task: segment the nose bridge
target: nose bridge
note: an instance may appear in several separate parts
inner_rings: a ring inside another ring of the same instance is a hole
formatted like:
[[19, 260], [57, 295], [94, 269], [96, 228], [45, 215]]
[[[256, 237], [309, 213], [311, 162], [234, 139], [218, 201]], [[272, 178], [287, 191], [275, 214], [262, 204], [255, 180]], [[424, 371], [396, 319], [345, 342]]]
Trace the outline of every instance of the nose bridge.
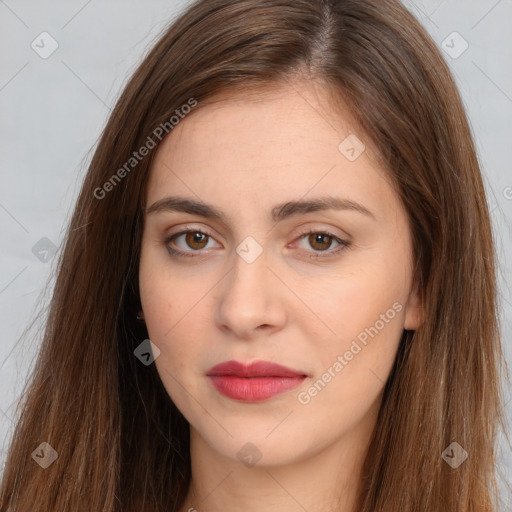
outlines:
[[274, 326], [283, 321], [284, 313], [278, 302], [275, 287], [276, 283], [271, 282], [276, 279], [267, 267], [269, 263], [268, 253], [253, 237], [247, 237], [236, 248], [236, 252], [233, 256], [233, 270], [225, 282], [218, 305], [217, 320], [220, 326], [227, 327], [241, 337], [248, 337], [253, 330], [263, 325]]
[[234, 271], [232, 276], [230, 285], [234, 288], [235, 292], [246, 293], [255, 296], [259, 296], [267, 280], [268, 252], [263, 250], [263, 248], [259, 243], [257, 248], [253, 242], [249, 241], [243, 241], [236, 249], [236, 255], [234, 258], [233, 267]]

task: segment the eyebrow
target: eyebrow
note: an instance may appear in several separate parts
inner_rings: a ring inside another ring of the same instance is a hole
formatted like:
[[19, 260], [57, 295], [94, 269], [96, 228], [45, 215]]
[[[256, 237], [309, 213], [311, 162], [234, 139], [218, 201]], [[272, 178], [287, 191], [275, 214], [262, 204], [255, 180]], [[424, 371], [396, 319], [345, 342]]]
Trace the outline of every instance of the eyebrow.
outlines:
[[[371, 218], [377, 220], [375, 216], [371, 211], [361, 204], [351, 200], [342, 198], [328, 196], [302, 200], [295, 200], [286, 202], [273, 207], [270, 213], [270, 219], [275, 222], [297, 215], [303, 215], [312, 212], [328, 210], [349, 210], [358, 212]], [[158, 200], [146, 209], [146, 214], [175, 211], [196, 215], [226, 223], [227, 219], [227, 215], [214, 206], [206, 203], [184, 197], [170, 196]]]

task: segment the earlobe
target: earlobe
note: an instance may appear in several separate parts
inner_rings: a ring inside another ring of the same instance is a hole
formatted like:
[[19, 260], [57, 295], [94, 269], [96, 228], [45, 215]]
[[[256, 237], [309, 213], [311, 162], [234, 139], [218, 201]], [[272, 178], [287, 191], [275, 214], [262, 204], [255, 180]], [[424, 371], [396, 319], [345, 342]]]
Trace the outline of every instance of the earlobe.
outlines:
[[420, 288], [416, 285], [413, 291], [412, 290], [407, 303], [406, 307], [404, 323], [404, 329], [409, 330], [416, 330], [423, 324], [424, 320], [424, 307], [419, 289]]

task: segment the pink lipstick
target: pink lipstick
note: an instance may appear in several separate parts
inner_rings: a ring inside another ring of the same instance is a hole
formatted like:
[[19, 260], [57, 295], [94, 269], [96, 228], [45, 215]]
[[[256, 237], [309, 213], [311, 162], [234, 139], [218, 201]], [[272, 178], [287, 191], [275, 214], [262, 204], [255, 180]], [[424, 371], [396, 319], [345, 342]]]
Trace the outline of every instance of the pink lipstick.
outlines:
[[266, 361], [257, 361], [248, 365], [232, 360], [216, 365], [206, 373], [216, 390], [221, 394], [231, 399], [248, 402], [257, 402], [266, 400], [300, 385], [307, 376], [305, 373], [288, 368], [278, 364]]

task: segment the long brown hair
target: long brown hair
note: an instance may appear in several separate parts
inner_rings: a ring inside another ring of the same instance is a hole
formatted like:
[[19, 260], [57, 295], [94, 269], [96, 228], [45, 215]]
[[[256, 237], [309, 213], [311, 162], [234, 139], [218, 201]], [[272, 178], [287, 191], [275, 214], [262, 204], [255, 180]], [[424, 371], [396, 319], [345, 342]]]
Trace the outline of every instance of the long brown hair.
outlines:
[[[52, 301], [37, 361], [19, 405], [17, 423], [9, 449], [0, 494], [1, 511], [179, 511], [190, 482], [189, 425], [167, 395], [154, 365], [144, 366], [134, 355], [135, 348], [148, 336], [143, 323], [135, 320], [139, 308], [138, 269], [146, 185], [152, 159], [160, 141], [154, 134], [157, 127], [165, 125], [180, 107], [218, 94], [281, 83], [295, 77], [320, 79], [334, 99], [346, 103], [390, 176], [407, 211], [414, 241], [415, 275], [424, 303], [425, 321], [417, 331], [404, 331], [396, 361], [385, 388], [380, 415], [365, 461], [358, 512], [397, 511], [491, 512], [496, 510], [495, 444], [501, 419], [502, 356], [498, 320], [494, 249], [488, 207], [470, 128], [454, 81], [436, 46], [419, 22], [396, 0], [198, 0], [172, 22], [132, 76], [114, 108], [98, 144], [80, 192], [59, 261]], [[56, 461], [44, 470], [30, 455], [45, 441], [59, 454]], [[468, 453], [468, 459], [455, 470], [440, 455], [454, 441]], [[155, 143], [146, 157], [131, 161], [134, 152], [148, 143], [148, 135]]]

